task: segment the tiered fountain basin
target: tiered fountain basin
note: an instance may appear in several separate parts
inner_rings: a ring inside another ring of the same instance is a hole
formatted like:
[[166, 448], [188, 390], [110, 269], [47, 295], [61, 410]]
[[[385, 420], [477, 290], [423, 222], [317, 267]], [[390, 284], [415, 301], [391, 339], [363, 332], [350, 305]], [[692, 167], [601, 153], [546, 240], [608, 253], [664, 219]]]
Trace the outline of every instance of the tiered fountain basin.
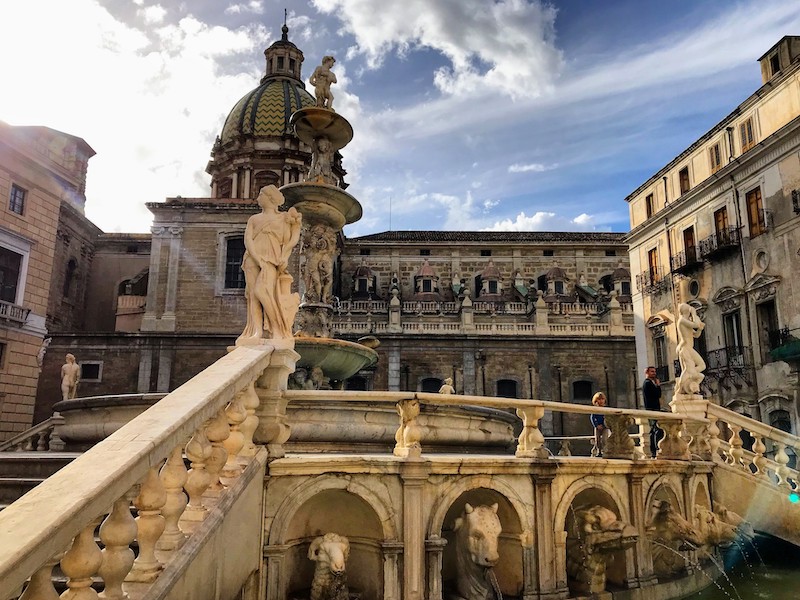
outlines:
[[[291, 436], [286, 446], [291, 452], [390, 452], [395, 444], [394, 436], [398, 426], [398, 415], [393, 401], [362, 403], [329, 401], [325, 402], [294, 400], [287, 406], [287, 421], [291, 427]], [[514, 442], [513, 428], [520, 423], [515, 416], [501, 410], [464, 406], [423, 406], [419, 422], [426, 430], [425, 453], [482, 453], [497, 454], [510, 453]], [[53, 407], [65, 419], [59, 433], [70, 451], [83, 451], [104, 439], [163, 398], [166, 393], [148, 393], [100, 396], [61, 401]], [[340, 340], [321, 340], [325, 342], [347, 343]], [[368, 353], [374, 350], [361, 346]]]
[[361, 205], [354, 197], [339, 187], [325, 183], [315, 182], [300, 182], [285, 185], [279, 189], [286, 199], [285, 206], [294, 207], [303, 214], [304, 221], [324, 223], [335, 229], [340, 230], [343, 226], [360, 220], [363, 214]]
[[301, 355], [296, 367], [310, 369], [316, 366], [321, 367], [326, 376], [337, 382], [342, 382], [355, 374], [362, 369], [370, 367], [377, 362], [378, 356], [376, 351], [361, 344], [344, 340], [328, 338], [311, 338], [297, 337], [295, 341], [295, 351]]

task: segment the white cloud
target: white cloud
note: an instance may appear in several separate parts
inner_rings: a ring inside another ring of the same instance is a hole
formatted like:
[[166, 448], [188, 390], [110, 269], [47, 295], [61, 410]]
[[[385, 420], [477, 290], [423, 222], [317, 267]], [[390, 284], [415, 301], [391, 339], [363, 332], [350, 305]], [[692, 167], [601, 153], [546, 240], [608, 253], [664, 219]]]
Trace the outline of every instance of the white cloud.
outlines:
[[514, 220], [506, 219], [496, 222], [491, 226], [482, 230], [486, 231], [593, 231], [597, 230], [594, 217], [584, 213], [574, 218], [565, 217], [554, 212], [539, 211], [528, 217], [524, 212], [520, 212]]
[[144, 20], [145, 24], [150, 25], [156, 25], [162, 23], [168, 11], [163, 6], [156, 4], [139, 9], [138, 13]]
[[225, 14], [233, 14], [250, 13], [261, 14], [264, 12], [262, 0], [252, 0], [247, 2], [229, 5], [224, 11]]
[[431, 2], [427, 0], [382, 0], [379, 4], [371, 0], [313, 0], [313, 4], [322, 12], [333, 14], [343, 21], [343, 31], [354, 35], [357, 45], [351, 49], [350, 56], [364, 54], [371, 68], [380, 67], [387, 52], [406, 55], [419, 47], [431, 48], [443, 54], [450, 62], [449, 66], [439, 68], [432, 74], [434, 83], [441, 92], [450, 95], [500, 91], [515, 98], [538, 96], [550, 88], [562, 65], [562, 57], [554, 42], [556, 9], [537, 0], [504, 0], [488, 3], [483, 0], [460, 0], [456, 2]]
[[[5, 95], [0, 102], [0, 117], [14, 125], [42, 124], [84, 138], [98, 153], [89, 162], [87, 185], [87, 216], [105, 231], [148, 231], [152, 217], [143, 202], [163, 200], [167, 196], [209, 196], [209, 177], [203, 173], [215, 135], [219, 133], [227, 112], [241, 96], [257, 85], [262, 62], [253, 63], [269, 37], [262, 26], [233, 29], [209, 26], [188, 15], [174, 25], [151, 28], [124, 24], [92, 0], [50, 3], [48, 19], [41, 19], [39, 2], [16, 3], [14, 22], [21, 24], [0, 36], [0, 54], [19, 58], [0, 63], [0, 78], [25, 87], [25, 95]], [[242, 55], [242, 73], [230, 76], [219, 70], [221, 59]], [[81, 64], [81, 89], [75, 87], [75, 64]], [[43, 43], [31, 45], [26, 42], [34, 37]], [[25, 45], [24, 56], [15, 50]], [[53, 90], [61, 90], [54, 102]]]
[[555, 169], [558, 165], [555, 164], [551, 165], [547, 165], [540, 163], [521, 164], [517, 163], [508, 166], [508, 173], [544, 172]]

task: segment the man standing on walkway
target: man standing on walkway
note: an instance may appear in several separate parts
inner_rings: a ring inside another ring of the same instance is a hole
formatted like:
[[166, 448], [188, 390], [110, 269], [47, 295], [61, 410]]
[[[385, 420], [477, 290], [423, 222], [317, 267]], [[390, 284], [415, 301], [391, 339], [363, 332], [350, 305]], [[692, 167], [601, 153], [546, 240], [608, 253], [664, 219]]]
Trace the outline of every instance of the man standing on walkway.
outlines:
[[[642, 387], [645, 410], [660, 411], [661, 407], [660, 401], [662, 393], [659, 380], [656, 374], [656, 367], [650, 366], [645, 369], [645, 380]], [[650, 418], [650, 445], [651, 455], [654, 459], [657, 453], [658, 445], [658, 441], [664, 436], [664, 432], [657, 425], [657, 421]]]

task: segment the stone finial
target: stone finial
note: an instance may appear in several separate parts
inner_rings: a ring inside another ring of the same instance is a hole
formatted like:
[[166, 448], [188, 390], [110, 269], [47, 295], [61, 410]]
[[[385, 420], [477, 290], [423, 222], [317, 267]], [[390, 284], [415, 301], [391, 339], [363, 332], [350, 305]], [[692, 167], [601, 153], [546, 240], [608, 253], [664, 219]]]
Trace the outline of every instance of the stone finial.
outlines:
[[335, 57], [327, 55], [323, 57], [322, 62], [314, 71], [310, 77], [309, 81], [315, 88], [316, 106], [322, 108], [333, 110], [332, 105], [334, 97], [330, 90], [331, 84], [338, 83], [335, 74], [330, 70], [335, 62]]

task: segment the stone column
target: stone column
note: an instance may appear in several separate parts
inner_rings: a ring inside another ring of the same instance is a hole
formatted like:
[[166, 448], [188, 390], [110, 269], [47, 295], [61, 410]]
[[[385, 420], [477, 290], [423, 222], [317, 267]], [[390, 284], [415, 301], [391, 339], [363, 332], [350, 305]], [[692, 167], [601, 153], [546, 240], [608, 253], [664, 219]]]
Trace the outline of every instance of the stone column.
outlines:
[[383, 561], [383, 600], [401, 600], [401, 575], [399, 571], [400, 565], [400, 558], [403, 548], [403, 543], [396, 541], [387, 541], [382, 543]]
[[242, 197], [245, 198], [252, 198], [251, 183], [251, 176], [252, 170], [248, 167], [244, 172], [244, 183]]
[[533, 479], [535, 499], [535, 534], [534, 538], [536, 553], [535, 565], [530, 565], [538, 575], [538, 587], [540, 598], [554, 598], [567, 596], [566, 573], [566, 533], [561, 525], [554, 523], [555, 516], [553, 508], [552, 489], [552, 483], [555, 477], [557, 465], [546, 464], [536, 469], [541, 471], [533, 475]]
[[442, 579], [443, 553], [444, 547], [448, 544], [446, 540], [435, 534], [425, 541], [427, 560], [427, 573], [428, 583], [426, 600], [443, 600]]
[[403, 535], [404, 553], [403, 600], [423, 600], [425, 596], [425, 554], [424, 533], [425, 529], [423, 499], [423, 487], [430, 470], [427, 462], [420, 459], [407, 459], [401, 464], [400, 473], [403, 483]]
[[231, 176], [231, 181], [232, 185], [231, 192], [231, 198], [238, 198], [238, 172], [234, 172]]
[[169, 392], [171, 377], [171, 370], [174, 352], [174, 348], [164, 346], [163, 340], [159, 350], [158, 365], [158, 374], [156, 392]]
[[287, 591], [283, 589], [286, 584], [284, 570], [284, 563], [285, 555], [289, 547], [285, 545], [266, 545], [263, 552], [265, 567], [261, 570], [266, 576], [266, 581], [262, 582], [261, 589], [265, 589], [265, 600], [285, 600]]
[[164, 227], [152, 227], [151, 250], [148, 280], [148, 287], [145, 314], [143, 316], [141, 327], [141, 331], [152, 331], [156, 330], [156, 323], [158, 311], [157, 303], [158, 301], [158, 289], [160, 269], [161, 249], [163, 240], [162, 236], [165, 229]]
[[[633, 465], [634, 471], [628, 474], [629, 502], [631, 524], [637, 529], [639, 535], [636, 545], [629, 552], [633, 554], [635, 566], [635, 576], [626, 578], [626, 587], [646, 587], [658, 583], [653, 573], [652, 558], [646, 530], [647, 524], [647, 511], [645, 505], [645, 491], [643, 487], [643, 478], [646, 471], [644, 465]], [[628, 564], [629, 573], [632, 567]]]
[[164, 313], [161, 318], [160, 331], [174, 331], [176, 324], [176, 307], [181, 245], [181, 237], [183, 230], [181, 227], [172, 227], [168, 229], [171, 236], [168, 266], [167, 284]]
[[400, 350], [396, 343], [389, 348], [387, 369], [388, 385], [388, 391], [400, 391], [401, 378], [400, 377], [400, 371], [401, 363]]
[[463, 389], [465, 395], [476, 395], [476, 384], [475, 386], [476, 376], [474, 352], [469, 348], [464, 350], [462, 355], [463, 369]]
[[139, 366], [137, 388], [137, 393], [146, 393], [150, 392], [150, 383], [152, 366], [153, 350], [151, 346], [141, 348], [139, 363]]

